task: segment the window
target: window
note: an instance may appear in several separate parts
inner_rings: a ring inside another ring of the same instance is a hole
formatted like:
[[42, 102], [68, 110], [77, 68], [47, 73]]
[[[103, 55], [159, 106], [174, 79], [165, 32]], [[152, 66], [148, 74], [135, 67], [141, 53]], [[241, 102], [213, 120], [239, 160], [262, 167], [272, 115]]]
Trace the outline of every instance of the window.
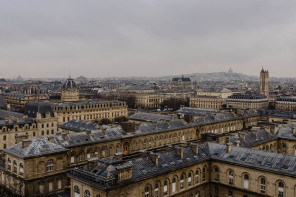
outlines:
[[200, 171], [196, 170], [195, 175], [195, 182], [196, 184], [199, 183], [199, 172]]
[[145, 197], [149, 197], [149, 187], [146, 187], [145, 190]]
[[79, 161], [82, 162], [83, 161], [82, 152], [80, 152], [79, 155]]
[[192, 176], [190, 172], [188, 175], [188, 186], [191, 186], [192, 184]]
[[89, 191], [87, 190], [85, 190], [85, 197], [90, 197], [91, 196]]
[[247, 189], [249, 188], [249, 176], [250, 175], [246, 174], [244, 176], [244, 188]]
[[17, 173], [17, 163], [14, 159], [13, 164], [13, 172]]
[[50, 172], [48, 171], [53, 171], [53, 161], [51, 158], [49, 161], [48, 159], [47, 166], [47, 171]]
[[176, 178], [173, 178], [172, 183], [172, 191], [173, 193], [176, 192]]
[[218, 197], [219, 192], [218, 187], [215, 187], [214, 190], [214, 196], [217, 197]]
[[97, 159], [98, 157], [98, 149], [95, 149], [95, 150], [94, 154]]
[[89, 159], [91, 157], [90, 150], [87, 150], [87, 159]]
[[49, 192], [53, 191], [53, 182], [49, 182]]
[[7, 165], [8, 170], [11, 170], [11, 160], [12, 159], [8, 158], [8, 167]]
[[154, 197], [159, 197], [159, 185], [157, 183], [155, 186], [154, 193]]
[[266, 189], [266, 179], [265, 178], [261, 178], [260, 181], [260, 189], [261, 193], [265, 193]]
[[195, 194], [195, 197], [200, 197], [200, 192], [198, 190]]
[[234, 181], [234, 173], [231, 169], [229, 172], [229, 184], [233, 185]]
[[6, 135], [3, 136], [3, 141], [6, 141]]
[[184, 189], [184, 175], [182, 173], [180, 180], [180, 189]]
[[202, 181], [205, 181], [206, 179], [206, 167], [204, 167], [202, 171]]
[[168, 188], [167, 181], [164, 181], [164, 186], [163, 190], [164, 196], [167, 195], [168, 195]]
[[78, 186], [74, 186], [74, 197], [80, 197], [80, 190]]
[[109, 156], [112, 156], [113, 154], [113, 149], [111, 145], [109, 148]]
[[75, 161], [75, 153], [73, 151], [71, 154], [71, 163], [72, 165]]
[[20, 175], [22, 176], [24, 173], [24, 168], [22, 163], [19, 164], [20, 168]]
[[233, 197], [233, 193], [230, 189], [228, 192], [228, 197]]
[[105, 157], [105, 148], [103, 148], [102, 151], [102, 157]]
[[62, 189], [62, 180], [58, 180], [58, 189]]
[[117, 145], [116, 148], [116, 153], [120, 152], [119, 151], [119, 145]]
[[215, 181], [219, 181], [219, 168], [217, 167], [215, 167], [214, 171], [215, 169], [215, 172], [214, 177]]
[[41, 195], [44, 191], [44, 185], [43, 184], [39, 184], [39, 191]]
[[278, 185], [278, 197], [284, 197], [284, 186], [283, 182], [279, 182]]

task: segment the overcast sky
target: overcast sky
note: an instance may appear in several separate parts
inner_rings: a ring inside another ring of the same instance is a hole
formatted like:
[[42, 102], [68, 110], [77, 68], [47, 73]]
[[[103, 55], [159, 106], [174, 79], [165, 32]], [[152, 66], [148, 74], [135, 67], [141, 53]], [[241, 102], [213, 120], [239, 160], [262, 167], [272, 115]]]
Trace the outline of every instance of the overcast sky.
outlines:
[[203, 72], [211, 72], [226, 71], [231, 67], [236, 72], [254, 75], [259, 75], [262, 66], [270, 70], [270, 76], [296, 77], [296, 0], [146, 0], [53, 0], [46, 1], [34, 0], [2, 0], [0, 8], [0, 77], [13, 77], [19, 75], [26, 77], [66, 77], [70, 74], [74, 77], [82, 75], [89, 77], [157, 76]]

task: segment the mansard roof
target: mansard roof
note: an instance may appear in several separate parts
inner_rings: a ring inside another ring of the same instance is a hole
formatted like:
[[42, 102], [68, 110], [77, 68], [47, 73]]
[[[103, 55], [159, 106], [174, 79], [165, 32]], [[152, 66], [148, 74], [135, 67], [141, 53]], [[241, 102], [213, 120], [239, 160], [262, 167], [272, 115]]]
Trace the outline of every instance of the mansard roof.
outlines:
[[83, 131], [90, 131], [99, 129], [99, 124], [91, 122], [79, 120], [77, 120], [74, 119], [59, 125], [59, 128], [65, 129], [78, 132]]
[[149, 121], [156, 122], [162, 120], [171, 120], [171, 116], [169, 115], [158, 114], [154, 113], [149, 113], [142, 112], [134, 114], [130, 116], [129, 115], [129, 119], [131, 119], [143, 121]]
[[33, 103], [28, 103], [25, 110], [24, 114], [31, 118], [35, 118], [37, 117], [37, 113], [40, 113], [42, 118], [45, 118], [46, 114], [49, 113], [50, 113], [51, 117], [55, 116], [54, 115], [52, 108], [52, 103], [50, 102], [31, 102]]
[[73, 79], [70, 77], [69, 77], [63, 85], [63, 88], [66, 89], [70, 89], [77, 88], [77, 86]]
[[[23, 141], [12, 146], [6, 149], [3, 151], [21, 158], [25, 158], [34, 157], [38, 156], [64, 152], [68, 151], [69, 150], [55, 143], [49, 142], [47, 137], [43, 138], [36, 138], [28, 140], [23, 140]], [[25, 146], [24, 143], [28, 143]]]
[[[194, 144], [183, 147], [173, 147], [168, 149], [163, 149], [156, 153], [143, 152], [142, 154], [125, 160], [111, 159], [105, 159], [98, 161], [96, 165], [92, 168], [87, 170], [75, 169], [68, 176], [76, 178], [94, 185], [97, 187], [108, 190], [113, 188], [149, 178], [150, 177], [156, 176], [178, 170], [210, 160], [216, 160], [216, 161], [229, 163], [233, 165], [240, 165], [249, 168], [255, 168], [259, 170], [265, 170], [292, 176], [296, 176], [296, 157], [288, 155], [264, 151], [241, 147], [236, 147], [232, 146], [230, 152], [227, 152], [227, 147], [223, 144], [208, 142], [201, 144], [199, 144], [198, 153], [194, 152]], [[127, 166], [132, 168], [132, 178], [122, 181], [118, 181], [118, 169], [121, 166]], [[150, 154], [157, 154], [158, 160], [158, 165], [153, 161]], [[177, 153], [177, 149], [183, 149], [183, 158]]]

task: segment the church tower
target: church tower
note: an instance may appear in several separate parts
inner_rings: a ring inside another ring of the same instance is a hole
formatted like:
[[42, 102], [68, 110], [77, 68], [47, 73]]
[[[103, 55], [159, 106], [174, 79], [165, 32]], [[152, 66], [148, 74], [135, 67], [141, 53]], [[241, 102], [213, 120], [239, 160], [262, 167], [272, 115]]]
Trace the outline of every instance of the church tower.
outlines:
[[74, 81], [70, 76], [64, 84], [61, 90], [61, 100], [68, 102], [78, 101], [79, 99], [79, 90], [76, 85]]
[[265, 95], [269, 100], [269, 74], [268, 70], [264, 70], [263, 67], [260, 74], [260, 94]]

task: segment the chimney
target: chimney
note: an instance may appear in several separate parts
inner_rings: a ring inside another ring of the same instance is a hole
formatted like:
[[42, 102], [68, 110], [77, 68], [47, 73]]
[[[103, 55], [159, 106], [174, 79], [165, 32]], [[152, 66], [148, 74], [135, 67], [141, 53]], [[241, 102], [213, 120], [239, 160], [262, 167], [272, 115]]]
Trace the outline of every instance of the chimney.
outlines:
[[37, 112], [36, 115], [36, 119], [41, 119], [41, 113]]
[[268, 134], [270, 134], [271, 128], [269, 126], [265, 126], [264, 129]]
[[170, 120], [166, 120], [166, 122], [170, 127]]
[[51, 116], [50, 112], [47, 112], [45, 117], [48, 118], [52, 117]]
[[125, 155], [121, 152], [116, 153], [114, 154], [115, 156], [115, 158], [119, 159], [117, 160], [122, 160], [123, 159], [123, 155]]
[[64, 141], [67, 141], [67, 133], [62, 133], [62, 137]]
[[107, 128], [102, 128], [102, 132], [105, 136], [106, 134], [106, 132]]
[[230, 137], [228, 135], [226, 138], [226, 144], [229, 143], [230, 143]]
[[181, 158], [182, 160], [183, 158], [183, 154], [184, 150], [183, 147], [176, 147], [176, 151], [177, 153]]
[[194, 117], [195, 116], [191, 115], [186, 114], [184, 117], [185, 121], [188, 123], [193, 123], [194, 121]]
[[258, 135], [257, 130], [252, 130], [253, 136], [254, 134], [257, 139]]
[[133, 122], [121, 122], [120, 124], [123, 130], [128, 133], [131, 132], [135, 132], [135, 123]]
[[50, 137], [48, 137], [48, 141], [52, 143], [54, 143], [54, 137], [52, 136]]
[[241, 141], [237, 140], [234, 142], [235, 146], [239, 147], [240, 146], [240, 142]]
[[86, 135], [87, 134], [90, 139], [91, 137], [91, 133], [92, 135], [91, 131], [86, 131]]
[[240, 133], [239, 134], [240, 138], [241, 138], [245, 141], [246, 140], [245, 136], [246, 138], [246, 133], [242, 132]]
[[23, 149], [30, 145], [31, 142], [33, 142], [29, 139], [24, 139], [26, 140], [22, 140], [22, 147]]
[[195, 154], [198, 154], [199, 150], [199, 147], [197, 143], [191, 143], [192, 150], [193, 150]]
[[151, 152], [150, 155], [150, 157], [155, 165], [158, 165], [159, 163], [159, 154]]
[[156, 127], [157, 127], [157, 122], [153, 122], [153, 126]]
[[226, 146], [226, 153], [228, 153], [228, 155], [231, 151], [231, 143], [227, 143]]

